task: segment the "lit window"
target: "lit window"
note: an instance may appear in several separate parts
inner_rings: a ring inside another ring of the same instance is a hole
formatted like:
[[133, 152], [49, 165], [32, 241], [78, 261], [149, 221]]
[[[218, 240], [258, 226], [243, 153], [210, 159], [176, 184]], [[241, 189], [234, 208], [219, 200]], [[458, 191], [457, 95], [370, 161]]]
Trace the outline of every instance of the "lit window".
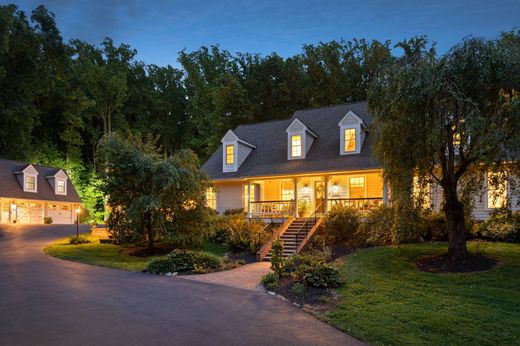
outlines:
[[234, 145], [226, 145], [226, 165], [233, 165], [235, 161], [235, 158]]
[[27, 176], [25, 180], [25, 190], [30, 191], [35, 191], [36, 187], [36, 178], [33, 176]]
[[344, 151], [347, 152], [352, 152], [356, 151], [356, 130], [353, 128], [348, 128], [344, 129]]
[[351, 177], [349, 180], [349, 198], [364, 198], [365, 196], [365, 178], [363, 177]]
[[57, 180], [57, 193], [65, 193], [65, 181], [63, 180]]
[[507, 182], [504, 173], [488, 172], [488, 208], [501, 208], [506, 206], [507, 200]]
[[[255, 202], [255, 184], [247, 185], [248, 184], [244, 185], [244, 189], [243, 198], [244, 198], [243, 202], [244, 210], [246, 210], [247, 212], [248, 206], [248, 199], [250, 203], [251, 202]], [[247, 188], [250, 187], [250, 190]]]
[[291, 157], [301, 157], [302, 155], [302, 142], [301, 135], [292, 135], [291, 138]]
[[282, 181], [281, 184], [281, 199], [284, 200], [294, 200], [294, 185], [292, 181]]
[[206, 191], [206, 203], [207, 207], [214, 209], [216, 209], [216, 193], [215, 189], [210, 187]]
[[422, 208], [427, 209], [431, 207], [430, 202], [430, 184], [426, 182], [426, 183], [419, 181], [419, 177], [414, 175], [413, 180], [413, 189], [412, 193], [414, 198], [418, 201], [420, 202]]

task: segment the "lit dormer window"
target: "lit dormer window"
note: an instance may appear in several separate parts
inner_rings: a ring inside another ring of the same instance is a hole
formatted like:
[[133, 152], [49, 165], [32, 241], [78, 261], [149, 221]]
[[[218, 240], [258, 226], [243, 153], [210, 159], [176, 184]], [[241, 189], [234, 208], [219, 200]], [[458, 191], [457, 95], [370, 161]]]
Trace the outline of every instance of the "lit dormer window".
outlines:
[[235, 146], [231, 144], [232, 145], [226, 145], [226, 165], [233, 165], [235, 161]]
[[25, 191], [29, 191], [33, 192], [36, 191], [36, 177], [34, 176], [26, 176], [25, 179]]
[[64, 194], [66, 192], [65, 181], [60, 179], [59, 178], [56, 182], [56, 192], [60, 194]]
[[301, 135], [292, 135], [291, 138], [291, 157], [295, 158], [303, 156], [302, 155], [302, 139]]
[[356, 150], [356, 129], [354, 128], [345, 128], [344, 131], [344, 151], [347, 152], [355, 152]]

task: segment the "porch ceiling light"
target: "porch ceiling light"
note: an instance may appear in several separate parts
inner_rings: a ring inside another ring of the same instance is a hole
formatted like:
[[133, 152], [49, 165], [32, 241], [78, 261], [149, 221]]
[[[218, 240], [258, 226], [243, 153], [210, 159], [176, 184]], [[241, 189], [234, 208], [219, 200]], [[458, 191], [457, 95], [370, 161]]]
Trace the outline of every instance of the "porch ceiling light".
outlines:
[[339, 187], [336, 182], [334, 184], [333, 182], [332, 191], [335, 194], [339, 192]]

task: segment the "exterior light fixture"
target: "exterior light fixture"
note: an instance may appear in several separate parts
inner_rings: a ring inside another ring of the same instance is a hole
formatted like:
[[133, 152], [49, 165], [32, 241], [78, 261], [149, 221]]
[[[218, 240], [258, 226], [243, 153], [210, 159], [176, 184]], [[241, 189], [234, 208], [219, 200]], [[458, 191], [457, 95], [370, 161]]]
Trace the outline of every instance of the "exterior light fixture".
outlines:
[[337, 183], [335, 183], [337, 182], [333, 183], [332, 189], [332, 193], [335, 194], [337, 194], [339, 191], [339, 187]]
[[75, 209], [76, 213], [76, 236], [78, 239], [79, 235], [79, 215], [81, 210], [80, 207], [78, 207]]

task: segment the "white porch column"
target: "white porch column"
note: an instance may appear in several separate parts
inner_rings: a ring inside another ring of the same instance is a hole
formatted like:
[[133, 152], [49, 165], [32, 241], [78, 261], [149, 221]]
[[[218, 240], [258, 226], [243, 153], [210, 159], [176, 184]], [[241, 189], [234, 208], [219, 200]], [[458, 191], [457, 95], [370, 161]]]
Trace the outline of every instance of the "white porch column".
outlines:
[[250, 204], [251, 198], [251, 184], [249, 180], [247, 182], [247, 217], [250, 218], [251, 218], [251, 202]]
[[324, 192], [323, 201], [324, 205], [323, 206], [323, 212], [326, 213], [327, 213], [328, 209], [328, 185], [330, 178], [330, 176], [325, 176], [323, 177], [324, 183]]
[[294, 208], [293, 213], [295, 218], [299, 217], [298, 216], [298, 190], [297, 188], [298, 180], [297, 178], [293, 178], [294, 197]]

